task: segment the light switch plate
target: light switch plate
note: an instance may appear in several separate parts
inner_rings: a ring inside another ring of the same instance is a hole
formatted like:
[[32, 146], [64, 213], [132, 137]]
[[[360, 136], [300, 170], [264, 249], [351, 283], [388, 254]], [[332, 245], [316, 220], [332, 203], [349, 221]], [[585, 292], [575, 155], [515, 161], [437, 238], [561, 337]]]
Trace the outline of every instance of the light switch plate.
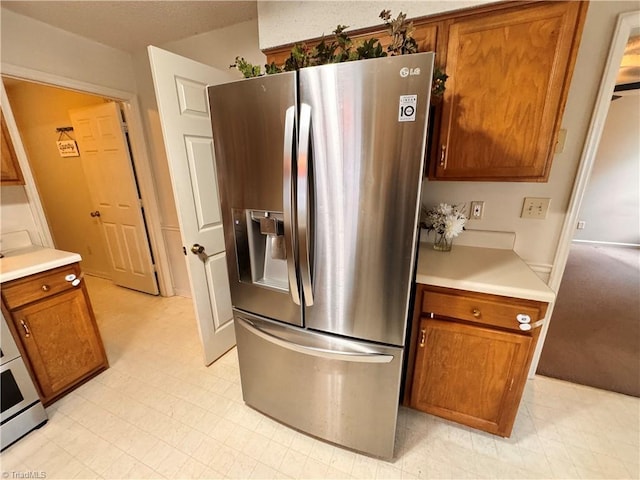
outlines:
[[523, 206], [521, 214], [521, 218], [534, 219], [545, 219], [549, 208], [550, 200], [552, 199], [548, 198], [526, 197], [524, 200]]

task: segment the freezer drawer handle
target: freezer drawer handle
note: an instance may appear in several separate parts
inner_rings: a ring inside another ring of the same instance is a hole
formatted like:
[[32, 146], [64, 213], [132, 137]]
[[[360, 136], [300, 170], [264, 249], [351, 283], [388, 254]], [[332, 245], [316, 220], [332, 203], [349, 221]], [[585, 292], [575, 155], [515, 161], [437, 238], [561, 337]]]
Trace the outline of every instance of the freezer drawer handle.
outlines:
[[292, 189], [293, 177], [292, 167], [293, 161], [292, 156], [292, 152], [294, 145], [295, 123], [295, 106], [291, 106], [286, 110], [285, 119], [283, 160], [283, 194], [284, 216], [284, 229], [286, 260], [289, 289], [291, 294], [292, 300], [295, 304], [300, 305], [300, 296], [295, 261], [294, 250], [295, 252], [293, 226], [293, 193]]
[[362, 363], [389, 363], [394, 359], [394, 355], [373, 352], [369, 353], [365, 353], [356, 351], [336, 351], [307, 346], [288, 341], [259, 328], [243, 318], [236, 317], [237, 321], [245, 328], [254, 334], [269, 342], [290, 350], [303, 354], [328, 359], [342, 361]]

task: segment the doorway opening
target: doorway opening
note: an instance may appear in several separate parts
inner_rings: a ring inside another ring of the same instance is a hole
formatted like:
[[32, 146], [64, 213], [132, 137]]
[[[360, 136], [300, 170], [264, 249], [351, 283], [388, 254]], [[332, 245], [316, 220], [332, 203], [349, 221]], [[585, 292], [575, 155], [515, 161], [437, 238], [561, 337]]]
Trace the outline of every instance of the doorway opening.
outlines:
[[[82, 268], [86, 273], [111, 280], [119, 285], [154, 294], [159, 292], [157, 279], [151, 256], [151, 244], [144, 216], [128, 139], [124, 130], [122, 105], [111, 98], [23, 80], [3, 77], [3, 82], [28, 158], [29, 164], [55, 248], [79, 253], [83, 257]], [[88, 112], [106, 107], [112, 108], [114, 120], [107, 124], [104, 116], [94, 120], [94, 129], [87, 123], [87, 131], [107, 131], [122, 146], [118, 152], [109, 145], [107, 158], [103, 154], [106, 148], [91, 149], [78, 138], [79, 132], [74, 132], [69, 111]], [[61, 127], [69, 132], [71, 137], [81, 144], [81, 156], [61, 157], [56, 145]], [[117, 224], [105, 215], [111, 201], [116, 207], [127, 204], [120, 193], [124, 190], [132, 193], [128, 213], [136, 217], [123, 220], [126, 225]], [[122, 278], [126, 264], [131, 264], [134, 278], [146, 274], [148, 280], [144, 285]], [[114, 200], [107, 200], [105, 194], [115, 194]], [[139, 248], [131, 242], [137, 236]]]

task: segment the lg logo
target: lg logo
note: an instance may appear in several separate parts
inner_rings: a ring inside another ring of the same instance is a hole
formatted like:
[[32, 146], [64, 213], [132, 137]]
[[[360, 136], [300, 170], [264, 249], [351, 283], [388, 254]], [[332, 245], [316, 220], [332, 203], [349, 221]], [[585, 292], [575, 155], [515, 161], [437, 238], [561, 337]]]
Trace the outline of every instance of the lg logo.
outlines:
[[400, 76], [404, 78], [408, 76], [411, 76], [420, 75], [420, 68], [417, 67], [415, 68], [402, 67], [400, 71]]

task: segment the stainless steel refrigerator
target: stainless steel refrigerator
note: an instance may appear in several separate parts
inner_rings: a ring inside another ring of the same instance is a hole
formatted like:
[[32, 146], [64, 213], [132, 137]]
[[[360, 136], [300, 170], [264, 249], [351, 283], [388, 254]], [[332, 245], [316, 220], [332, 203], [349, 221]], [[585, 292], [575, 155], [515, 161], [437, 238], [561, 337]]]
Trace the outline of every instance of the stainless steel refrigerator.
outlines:
[[258, 411], [309, 434], [372, 455], [388, 458], [393, 456], [407, 318], [418, 232], [418, 219], [434, 53], [425, 53], [319, 66], [209, 87], [208, 91], [242, 387], [244, 401]]

